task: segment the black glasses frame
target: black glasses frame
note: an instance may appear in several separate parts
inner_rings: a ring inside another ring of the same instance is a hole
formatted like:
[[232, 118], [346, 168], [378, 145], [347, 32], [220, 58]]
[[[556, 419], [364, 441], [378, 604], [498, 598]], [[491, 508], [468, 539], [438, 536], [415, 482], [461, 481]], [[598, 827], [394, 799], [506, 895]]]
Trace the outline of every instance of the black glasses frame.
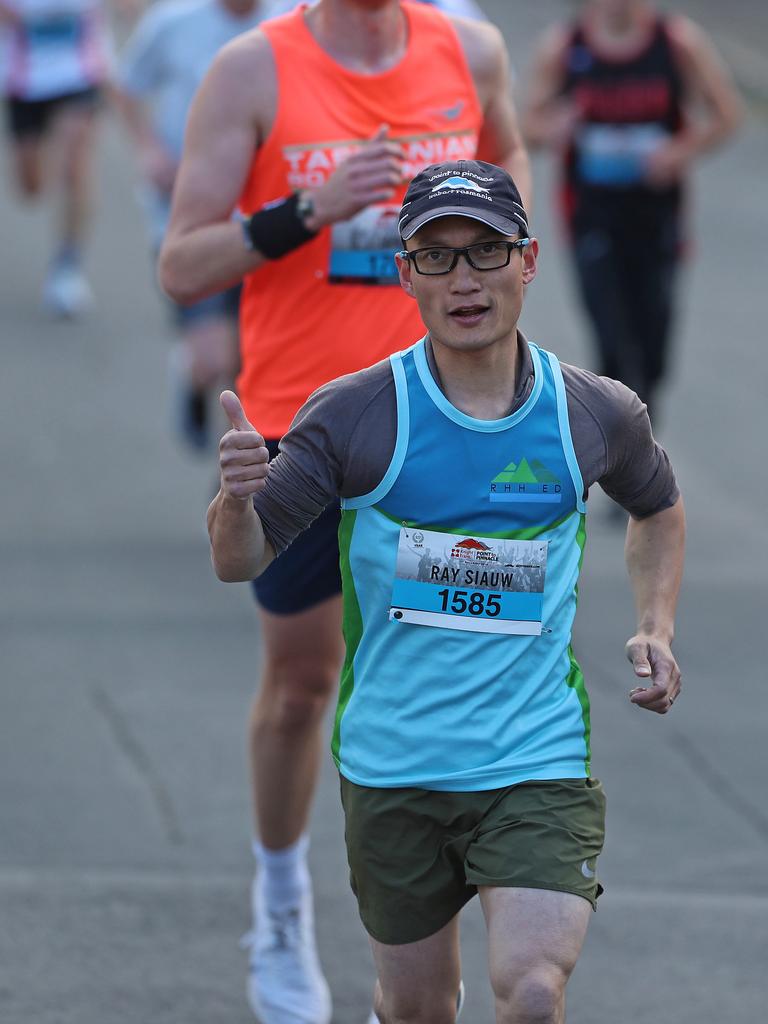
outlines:
[[[507, 250], [506, 260], [497, 266], [491, 267], [481, 267], [474, 263], [469, 252], [480, 246], [487, 245], [490, 241], [475, 243], [465, 247], [429, 246], [410, 251], [402, 249], [398, 254], [401, 258], [411, 261], [417, 273], [426, 276], [441, 276], [451, 273], [457, 265], [459, 257], [463, 255], [468, 263], [473, 269], [483, 272], [491, 270], [500, 269], [509, 265], [512, 251], [526, 247], [531, 243], [531, 238], [522, 238], [514, 241], [492, 240], [493, 244], [506, 246]], [[451, 252], [453, 257], [450, 265], [447, 269], [434, 272], [420, 270], [416, 258], [421, 253], [435, 251]]]

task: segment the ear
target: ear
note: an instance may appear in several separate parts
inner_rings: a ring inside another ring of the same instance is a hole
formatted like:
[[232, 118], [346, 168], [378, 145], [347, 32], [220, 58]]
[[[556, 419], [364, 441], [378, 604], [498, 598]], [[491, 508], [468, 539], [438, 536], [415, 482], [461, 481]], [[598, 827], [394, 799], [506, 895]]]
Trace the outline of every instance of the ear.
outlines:
[[406, 294], [413, 298], [415, 298], [412, 282], [412, 277], [413, 269], [410, 260], [404, 259], [399, 255], [395, 253], [395, 259], [401, 285]]
[[527, 285], [535, 278], [537, 270], [537, 260], [539, 249], [539, 244], [537, 238], [531, 238], [529, 243], [522, 251], [522, 275], [523, 283]]

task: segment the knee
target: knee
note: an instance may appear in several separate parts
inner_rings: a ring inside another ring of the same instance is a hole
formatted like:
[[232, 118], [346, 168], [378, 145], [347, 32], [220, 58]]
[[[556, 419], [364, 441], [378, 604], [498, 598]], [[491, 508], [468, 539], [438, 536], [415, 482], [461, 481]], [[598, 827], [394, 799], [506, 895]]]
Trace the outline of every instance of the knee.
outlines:
[[562, 1011], [566, 977], [560, 969], [554, 966], [528, 970], [521, 977], [494, 985], [497, 1002], [503, 1010], [500, 1020], [514, 1024], [560, 1024]]
[[256, 723], [264, 725], [273, 731], [289, 735], [313, 726], [322, 718], [330, 698], [336, 690], [339, 668], [337, 664], [290, 658], [270, 662], [267, 666], [262, 689], [257, 706]]

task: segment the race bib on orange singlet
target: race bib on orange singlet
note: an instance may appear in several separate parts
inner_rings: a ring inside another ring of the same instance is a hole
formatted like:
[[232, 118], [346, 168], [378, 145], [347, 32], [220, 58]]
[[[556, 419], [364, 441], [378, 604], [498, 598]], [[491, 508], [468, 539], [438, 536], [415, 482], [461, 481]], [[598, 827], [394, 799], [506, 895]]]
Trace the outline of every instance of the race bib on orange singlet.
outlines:
[[398, 232], [399, 204], [375, 204], [362, 210], [349, 220], [335, 223], [332, 227], [328, 278], [331, 283], [355, 283], [371, 285], [400, 285], [394, 255], [402, 247]]
[[[394, 256], [402, 247], [398, 229], [400, 202], [372, 204], [349, 219], [332, 225], [328, 274], [328, 282], [339, 284], [400, 285]], [[343, 162], [365, 145], [365, 140], [351, 140], [342, 142], [287, 145], [282, 150], [286, 162], [288, 183], [293, 190], [319, 188]], [[434, 132], [424, 136], [392, 137], [391, 141], [401, 144], [403, 156], [402, 172], [404, 184], [430, 164], [459, 159], [474, 159], [478, 138], [474, 131], [463, 129], [459, 131]], [[456, 109], [459, 113], [464, 105], [460, 101]]]
[[514, 540], [466, 536], [402, 527], [400, 533], [389, 619], [393, 621], [468, 631], [521, 635], [540, 635], [542, 631], [542, 613], [548, 542], [539, 540]]

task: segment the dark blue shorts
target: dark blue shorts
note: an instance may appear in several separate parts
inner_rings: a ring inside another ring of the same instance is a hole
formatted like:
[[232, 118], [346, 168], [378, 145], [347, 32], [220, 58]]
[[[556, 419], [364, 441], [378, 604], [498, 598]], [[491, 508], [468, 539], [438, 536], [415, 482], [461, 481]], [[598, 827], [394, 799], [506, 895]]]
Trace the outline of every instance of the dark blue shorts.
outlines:
[[[287, 615], [302, 612], [341, 592], [341, 578], [339, 565], [338, 532], [340, 517], [340, 505], [336, 500], [302, 533], [291, 544], [252, 585], [257, 601], [265, 610], [274, 614]], [[266, 440], [271, 459], [278, 453], [278, 441]]]
[[186, 305], [172, 303], [176, 326], [181, 330], [189, 329], [210, 319], [228, 319], [237, 324], [241, 291], [241, 286], [237, 285], [220, 292], [216, 293], [196, 302]]

